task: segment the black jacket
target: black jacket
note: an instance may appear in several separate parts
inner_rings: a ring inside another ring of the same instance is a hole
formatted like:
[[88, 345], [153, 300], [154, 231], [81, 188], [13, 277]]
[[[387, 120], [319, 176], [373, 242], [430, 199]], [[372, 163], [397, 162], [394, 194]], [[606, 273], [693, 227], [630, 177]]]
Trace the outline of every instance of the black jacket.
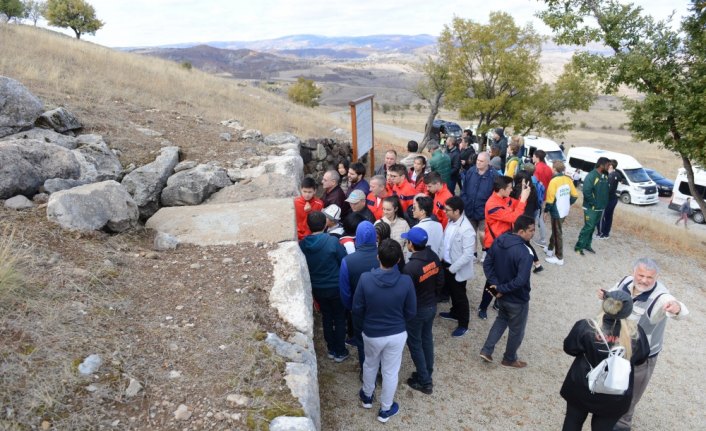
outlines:
[[527, 303], [530, 299], [530, 275], [533, 263], [533, 253], [520, 236], [511, 232], [506, 232], [494, 240], [483, 263], [483, 268], [487, 281], [492, 285], [496, 285], [498, 292], [503, 294], [505, 300], [516, 303]]
[[[638, 326], [638, 337], [631, 342], [632, 354], [630, 361], [632, 366], [629, 387], [625, 394], [619, 395], [602, 394], [598, 393], [592, 394], [588, 388], [587, 373], [608, 356], [607, 348], [586, 319], [576, 322], [569, 334], [564, 341], [564, 351], [575, 358], [566, 376], [560, 392], [561, 396], [570, 404], [583, 410], [603, 416], [612, 417], [621, 417], [629, 408], [633, 394], [634, 366], [644, 363], [649, 354], [649, 345], [644, 331]], [[604, 316], [602, 330], [610, 346], [614, 347], [612, 334], [619, 334], [620, 326], [620, 321], [615, 321]]]
[[431, 307], [437, 304], [436, 293], [441, 291], [444, 284], [444, 273], [438, 256], [432, 251], [430, 247], [427, 247], [423, 250], [414, 252], [404, 267], [402, 273], [409, 275], [412, 279], [415, 287], [418, 309]]
[[455, 146], [448, 150], [447, 154], [451, 161], [451, 178], [458, 180], [460, 177], [461, 160], [460, 156], [460, 152], [457, 146]]

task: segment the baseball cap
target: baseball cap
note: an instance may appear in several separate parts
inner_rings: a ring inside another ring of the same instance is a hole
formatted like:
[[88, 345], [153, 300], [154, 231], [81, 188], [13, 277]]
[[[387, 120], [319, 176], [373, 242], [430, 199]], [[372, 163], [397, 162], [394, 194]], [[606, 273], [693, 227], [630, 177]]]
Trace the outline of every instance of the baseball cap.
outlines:
[[410, 241], [412, 244], [420, 246], [426, 245], [428, 238], [427, 232], [423, 229], [418, 227], [413, 227], [408, 231], [401, 234], [401, 237]]
[[357, 189], [355, 191], [354, 189], [346, 200], [346, 202], [352, 203], [356, 203], [366, 198], [365, 194], [361, 190]]
[[334, 204], [331, 204], [325, 208], [323, 212], [325, 216], [329, 219], [337, 222], [340, 221], [341, 211], [341, 210], [338, 205]]

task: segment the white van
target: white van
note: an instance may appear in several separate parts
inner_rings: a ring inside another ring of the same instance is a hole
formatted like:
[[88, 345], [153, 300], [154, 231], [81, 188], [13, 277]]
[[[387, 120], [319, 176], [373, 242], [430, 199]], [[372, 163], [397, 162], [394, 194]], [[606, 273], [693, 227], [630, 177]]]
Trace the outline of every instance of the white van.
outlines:
[[564, 153], [556, 142], [548, 138], [538, 137], [534, 135], [526, 135], [524, 138], [524, 152], [523, 156], [527, 161], [531, 161], [533, 155], [536, 150], [541, 149], [546, 153], [545, 162], [547, 165], [551, 166], [552, 162], [559, 160], [566, 163], [566, 159]]
[[[681, 206], [685, 201], [687, 197], [692, 197], [690, 204], [692, 211], [693, 220], [697, 223], [705, 223], [704, 215], [701, 210], [690, 191], [685, 168], [679, 168], [677, 176], [674, 182], [673, 194], [668, 208], [679, 211]], [[693, 168], [696, 191], [702, 198], [706, 197], [706, 170], [696, 166]]]
[[618, 163], [618, 170], [623, 177], [617, 189], [621, 201], [626, 204], [646, 205], [659, 202], [657, 186], [649, 177], [638, 161], [631, 156], [619, 153], [588, 147], [571, 147], [568, 152], [566, 173], [571, 176], [579, 169], [582, 182], [588, 173], [594, 169], [597, 161], [601, 156], [610, 159], [615, 159]]

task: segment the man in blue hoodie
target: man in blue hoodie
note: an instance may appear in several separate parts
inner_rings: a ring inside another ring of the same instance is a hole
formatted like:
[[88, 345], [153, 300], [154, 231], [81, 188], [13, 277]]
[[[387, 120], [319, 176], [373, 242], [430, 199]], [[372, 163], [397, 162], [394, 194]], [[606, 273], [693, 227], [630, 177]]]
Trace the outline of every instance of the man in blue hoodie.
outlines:
[[338, 239], [325, 233], [326, 217], [322, 212], [314, 211], [307, 214], [307, 224], [312, 234], [305, 237], [298, 243], [306, 259], [310, 277], [313, 297], [319, 305], [322, 317], [323, 332], [327, 346], [329, 358], [341, 362], [348, 358], [349, 353], [345, 347], [346, 319], [344, 310], [339, 291], [339, 277], [340, 265], [343, 259], [347, 254], [345, 248], [339, 243]]
[[[368, 221], [362, 221], [356, 229], [355, 245], [356, 251], [344, 258], [341, 264], [339, 279], [340, 295], [344, 306], [348, 311], [352, 310], [354, 293], [361, 275], [372, 270], [380, 266], [377, 256], [377, 249], [376, 232], [373, 224]], [[357, 346], [359, 362], [362, 370], [365, 357], [361, 329], [353, 327], [352, 332], [354, 342]]]
[[403, 258], [401, 246], [391, 238], [382, 241], [378, 249], [378, 257], [381, 267], [361, 275], [354, 295], [353, 306], [354, 325], [362, 328], [365, 353], [365, 359], [363, 367], [363, 386], [358, 394], [364, 408], [372, 408], [376, 376], [381, 366], [383, 379], [380, 397], [381, 406], [377, 418], [380, 422], [386, 422], [399, 411], [399, 406], [394, 399], [405, 342], [407, 338], [406, 323], [415, 316], [417, 304], [414, 286], [411, 277], [400, 273], [396, 265]]
[[521, 215], [515, 221], [512, 232], [504, 233], [495, 240], [489, 250], [483, 264], [484, 273], [490, 286], [490, 291], [496, 296], [499, 310], [495, 321], [480, 352], [480, 357], [486, 362], [493, 362], [492, 354], [496, 344], [509, 327], [509, 332], [506, 348], [501, 365], [516, 368], [525, 368], [527, 363], [518, 359], [517, 352], [523, 340], [528, 314], [530, 295], [530, 276], [533, 264], [533, 253], [526, 243], [533, 237], [535, 230], [535, 220], [531, 217]]

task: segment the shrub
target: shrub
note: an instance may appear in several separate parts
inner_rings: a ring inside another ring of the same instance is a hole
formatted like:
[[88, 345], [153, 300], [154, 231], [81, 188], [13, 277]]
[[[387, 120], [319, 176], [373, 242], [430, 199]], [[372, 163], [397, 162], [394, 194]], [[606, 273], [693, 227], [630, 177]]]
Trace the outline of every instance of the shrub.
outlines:
[[189, 61], [183, 61], [180, 63], [180, 67], [186, 70], [191, 71], [193, 67], [192, 63]]
[[14, 230], [10, 231], [6, 228], [0, 237], [0, 303], [7, 303], [9, 297], [22, 285], [22, 279], [21, 275], [17, 270], [18, 259], [14, 247]]
[[289, 88], [288, 95], [289, 99], [298, 104], [311, 107], [314, 107], [319, 105], [318, 99], [322, 92], [322, 90], [316, 86], [313, 80], [306, 79], [302, 77], [299, 77], [296, 83]]

